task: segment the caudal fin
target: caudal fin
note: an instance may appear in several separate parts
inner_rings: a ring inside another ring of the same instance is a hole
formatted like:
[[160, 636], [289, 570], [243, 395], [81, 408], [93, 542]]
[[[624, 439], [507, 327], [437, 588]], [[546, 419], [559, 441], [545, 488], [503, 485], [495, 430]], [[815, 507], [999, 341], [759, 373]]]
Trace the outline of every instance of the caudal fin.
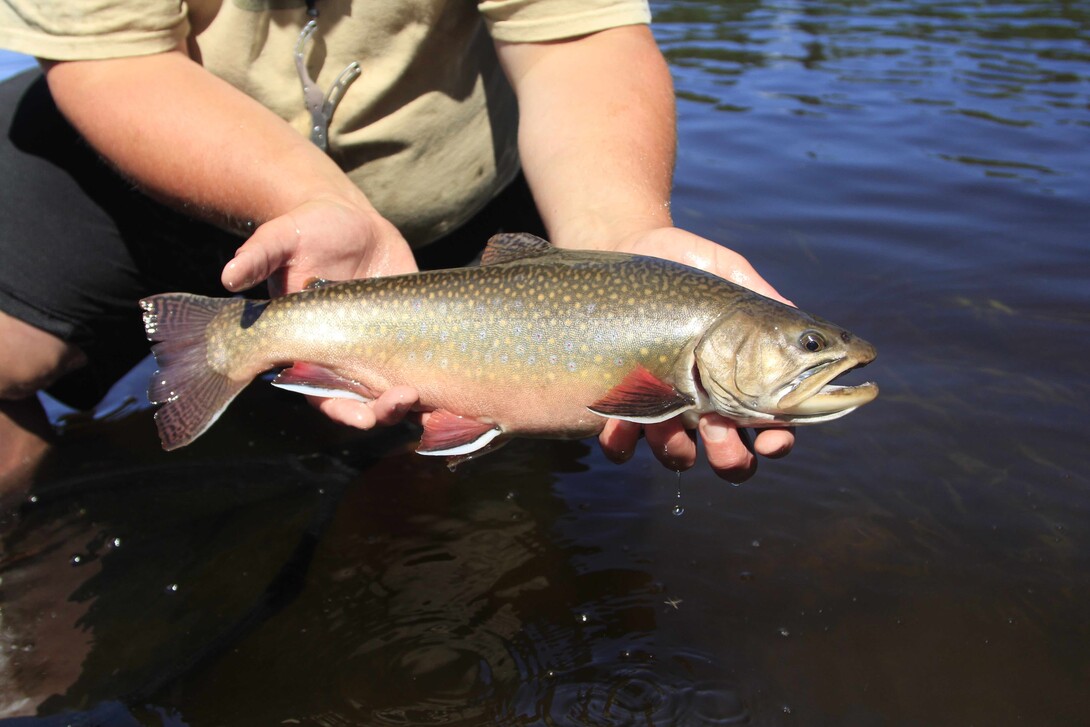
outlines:
[[210, 298], [186, 293], [169, 293], [149, 297], [140, 301], [148, 341], [156, 342], [152, 349], [159, 368], [149, 383], [148, 396], [152, 403], [162, 405], [155, 417], [163, 448], [169, 451], [189, 444], [213, 424], [235, 397], [250, 381], [235, 381], [210, 367], [208, 352], [208, 325], [222, 309], [231, 306], [244, 307], [245, 303], [239, 300]]

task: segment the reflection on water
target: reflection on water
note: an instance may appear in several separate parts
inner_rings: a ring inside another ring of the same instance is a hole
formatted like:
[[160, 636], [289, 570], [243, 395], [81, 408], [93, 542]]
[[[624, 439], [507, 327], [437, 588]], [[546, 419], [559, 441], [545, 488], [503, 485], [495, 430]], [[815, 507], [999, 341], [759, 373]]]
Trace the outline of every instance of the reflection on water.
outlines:
[[1085, 439], [1090, 298], [1086, 221], [1090, 196], [1090, 12], [1084, 3], [688, 2], [654, 2], [659, 36], [677, 79], [681, 139], [675, 212], [679, 224], [743, 250], [771, 282], [805, 308], [846, 324], [877, 344], [881, 399], [851, 417], [801, 432], [796, 452], [735, 489], [696, 469], [679, 476], [661, 469], [645, 450], [625, 467], [613, 467], [585, 443], [519, 442], [456, 471], [407, 453], [397, 436], [375, 440], [334, 429], [281, 394], [255, 389], [194, 447], [168, 455], [158, 452], [147, 411], [68, 430], [68, 438], [20, 509], [0, 515], [0, 710], [48, 713], [97, 709], [107, 724], [548, 724], [1079, 724], [1090, 707], [1090, 493]]

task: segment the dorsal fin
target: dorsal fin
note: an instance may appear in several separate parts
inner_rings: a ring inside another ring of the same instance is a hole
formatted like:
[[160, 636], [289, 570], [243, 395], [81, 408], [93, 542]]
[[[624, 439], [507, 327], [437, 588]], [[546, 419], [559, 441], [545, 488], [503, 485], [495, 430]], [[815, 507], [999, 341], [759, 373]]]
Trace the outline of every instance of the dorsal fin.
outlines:
[[556, 249], [548, 241], [529, 233], [500, 233], [490, 238], [482, 255], [481, 265], [488, 265], [511, 262], [517, 260], [531, 258], [551, 253]]

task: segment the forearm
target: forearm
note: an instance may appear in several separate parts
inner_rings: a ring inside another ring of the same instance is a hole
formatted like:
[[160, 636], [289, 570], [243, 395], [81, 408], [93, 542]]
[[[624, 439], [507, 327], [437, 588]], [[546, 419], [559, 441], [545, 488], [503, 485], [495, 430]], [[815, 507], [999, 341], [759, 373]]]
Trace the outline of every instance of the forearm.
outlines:
[[315, 198], [326, 196], [369, 208], [367, 200], [327, 156], [268, 109], [204, 69], [179, 51], [132, 58], [48, 64], [47, 81], [60, 110], [100, 154], [146, 191], [218, 223], [237, 227], [246, 221], [259, 224]]
[[608, 247], [630, 235], [671, 224], [669, 205], [676, 140], [673, 90], [669, 72], [647, 26], [628, 26], [568, 41], [542, 44], [498, 44], [500, 58], [518, 96], [520, 112], [519, 145], [523, 167], [553, 242], [566, 247]]

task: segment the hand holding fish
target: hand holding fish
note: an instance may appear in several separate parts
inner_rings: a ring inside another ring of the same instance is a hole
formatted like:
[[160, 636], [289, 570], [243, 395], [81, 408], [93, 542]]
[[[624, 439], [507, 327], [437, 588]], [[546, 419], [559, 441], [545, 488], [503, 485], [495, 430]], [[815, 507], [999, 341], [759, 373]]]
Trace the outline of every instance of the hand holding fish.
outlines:
[[[714, 242], [677, 228], [655, 228], [631, 237], [616, 246], [617, 251], [673, 260], [692, 267], [702, 269], [781, 302], [791, 304], [760, 276], [743, 256]], [[758, 468], [754, 452], [770, 458], [786, 456], [794, 446], [793, 428], [769, 428], [758, 430], [749, 449], [736, 423], [715, 413], [707, 413], [700, 418], [699, 429], [709, 463], [720, 477], [736, 483], [750, 478]], [[655, 456], [667, 467], [678, 470], [688, 469], [696, 463], [697, 445], [678, 417], [657, 424], [645, 425], [618, 419], [609, 419], [599, 437], [603, 451], [612, 461], [624, 462], [632, 456], [642, 429]]]
[[[228, 290], [241, 292], [267, 279], [273, 297], [300, 291], [315, 278], [354, 279], [417, 272], [417, 266], [409, 246], [398, 230], [368, 205], [354, 204], [350, 201], [328, 197], [309, 201], [294, 210], [262, 224], [240, 248], [222, 272], [221, 281]], [[397, 424], [417, 404], [417, 391], [411, 386], [394, 386], [367, 402], [340, 398], [308, 397], [311, 403], [334, 421], [361, 429]]]
[[235, 256], [222, 271], [221, 282], [232, 293], [248, 289], [267, 279], [273, 297], [302, 290], [314, 278], [345, 280], [417, 272], [417, 266], [409, 246], [398, 230], [364, 201], [327, 197], [307, 201], [289, 212], [264, 222], [236, 252]]

